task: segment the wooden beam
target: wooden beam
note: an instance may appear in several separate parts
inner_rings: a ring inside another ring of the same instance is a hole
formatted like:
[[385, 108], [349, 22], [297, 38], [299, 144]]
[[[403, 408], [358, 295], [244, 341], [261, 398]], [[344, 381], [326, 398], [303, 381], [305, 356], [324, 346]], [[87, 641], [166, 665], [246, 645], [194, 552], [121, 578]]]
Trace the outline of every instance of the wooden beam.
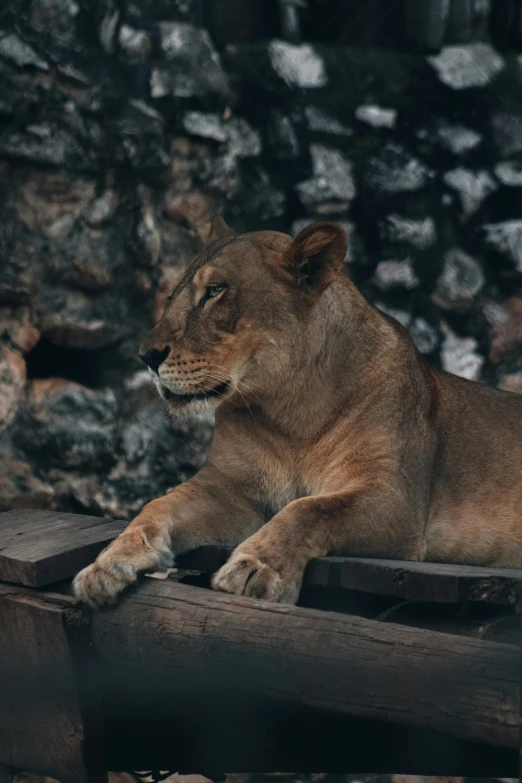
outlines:
[[[304, 585], [352, 590], [411, 600], [448, 603], [482, 602], [494, 604], [515, 605], [522, 599], [522, 573], [515, 570], [454, 565], [345, 557], [315, 558], [309, 565], [305, 574]], [[74, 576], [76, 572], [93, 560], [99, 552], [125, 528], [126, 522], [82, 515], [36, 510], [17, 510], [0, 514], [0, 580], [30, 586], [44, 586]], [[217, 570], [228, 558], [232, 550], [226, 547], [205, 546], [177, 559], [181, 567], [211, 573]]]
[[174, 582], [150, 579], [123, 597], [119, 605], [94, 614], [92, 630], [94, 647], [105, 673], [106, 692], [128, 719], [145, 715], [161, 716], [165, 726], [174, 725], [189, 703], [200, 702], [200, 716], [213, 706], [234, 702], [234, 714], [239, 717], [247, 705], [256, 704], [260, 715], [269, 708], [318, 709], [330, 714], [433, 729], [460, 738], [508, 748], [519, 747], [520, 649], [512, 646], [368, 620], [334, 613], [273, 604], [222, 594]]
[[86, 617], [70, 598], [57, 596], [36, 595], [29, 590], [0, 585], [0, 764], [45, 774], [69, 783], [107, 783], [99, 695], [89, 647], [89, 633]]
[[[516, 605], [522, 598], [522, 572], [515, 570], [450, 564], [347, 557], [326, 557], [313, 559], [305, 572], [304, 585], [354, 590], [410, 600], [446, 603], [484, 602], [493, 604]], [[179, 557], [177, 562], [184, 568], [213, 573], [224, 564], [233, 550], [227, 547], [205, 546]]]
[[0, 513], [0, 581], [38, 587], [72, 577], [75, 573], [94, 559], [100, 551], [122, 531], [128, 523], [90, 516], [38, 510], [14, 510]]

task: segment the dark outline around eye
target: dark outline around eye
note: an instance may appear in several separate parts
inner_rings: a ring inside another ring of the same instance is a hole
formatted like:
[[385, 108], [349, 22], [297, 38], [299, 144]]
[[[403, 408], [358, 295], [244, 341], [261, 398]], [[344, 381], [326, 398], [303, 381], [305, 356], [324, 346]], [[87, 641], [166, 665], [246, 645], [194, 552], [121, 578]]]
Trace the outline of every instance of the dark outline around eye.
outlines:
[[[225, 283], [211, 286], [207, 286], [205, 293], [198, 303], [198, 307], [202, 308], [208, 300], [215, 298], [227, 288], [227, 284]], [[215, 293], [210, 293], [211, 291], [215, 291]]]

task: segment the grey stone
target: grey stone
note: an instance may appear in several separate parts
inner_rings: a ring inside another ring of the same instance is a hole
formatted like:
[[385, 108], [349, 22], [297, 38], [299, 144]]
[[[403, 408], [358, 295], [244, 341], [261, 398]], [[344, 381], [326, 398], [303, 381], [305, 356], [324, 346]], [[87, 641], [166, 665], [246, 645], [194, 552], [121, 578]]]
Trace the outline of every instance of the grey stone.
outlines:
[[150, 53], [152, 45], [151, 40], [146, 31], [134, 28], [125, 24], [121, 26], [119, 33], [119, 44], [122, 50], [130, 60], [137, 61], [145, 60]]
[[378, 127], [391, 128], [395, 127], [397, 116], [397, 110], [393, 109], [388, 109], [372, 104], [367, 104], [357, 108], [355, 112], [355, 117], [359, 120], [368, 124], [374, 127]]
[[222, 143], [226, 142], [231, 153], [241, 158], [257, 156], [262, 152], [261, 136], [242, 118], [233, 118], [226, 120], [215, 113], [209, 113], [197, 111], [192, 111], [185, 114], [183, 118], [183, 126], [191, 134], [205, 138], [209, 138]]
[[312, 144], [310, 150], [312, 161], [313, 174], [312, 178], [298, 184], [297, 189], [302, 203], [306, 206], [310, 206], [327, 201], [341, 201], [347, 205], [352, 201], [356, 193], [354, 177], [352, 171], [352, 163], [338, 150], [328, 148], [322, 145]]
[[417, 317], [407, 327], [410, 335], [420, 353], [425, 354], [430, 354], [439, 346], [439, 338], [436, 330], [422, 317]]
[[242, 118], [232, 118], [227, 122], [226, 127], [228, 138], [228, 143], [231, 153], [241, 158], [260, 156], [262, 149], [262, 144], [260, 135]]
[[485, 170], [473, 171], [461, 167], [445, 173], [444, 178], [445, 183], [456, 190], [459, 194], [463, 211], [466, 216], [468, 216], [475, 212], [486, 197], [497, 188], [497, 184], [489, 173]]
[[396, 287], [401, 287], [409, 290], [415, 288], [419, 283], [412, 266], [409, 261], [387, 260], [379, 263], [376, 268], [373, 278], [373, 282], [379, 289], [384, 291]]
[[483, 225], [486, 233], [486, 242], [493, 246], [497, 250], [511, 260], [515, 264], [517, 271], [522, 272], [522, 219], [518, 220], [510, 220], [497, 223]]
[[95, 199], [90, 205], [84, 219], [87, 224], [91, 226], [99, 226], [111, 220], [114, 216], [119, 205], [120, 201], [118, 194], [111, 189], [107, 189], [103, 194]]
[[436, 288], [433, 295], [433, 299], [437, 304], [445, 309], [456, 310], [468, 308], [472, 303], [474, 298], [483, 287], [485, 283], [485, 278], [481, 268], [475, 260], [459, 248], [452, 248], [445, 253], [442, 273], [438, 280]]
[[493, 115], [491, 122], [496, 143], [502, 155], [506, 157], [518, 152], [522, 152], [522, 115], [505, 112], [498, 112]]
[[62, 313], [54, 312], [43, 315], [40, 323], [41, 333], [54, 344], [70, 348], [83, 348], [96, 349], [115, 344], [127, 333], [128, 327], [94, 318], [88, 320], [72, 311]]
[[23, 41], [15, 33], [8, 33], [4, 30], [0, 30], [0, 56], [9, 60], [19, 67], [32, 66], [41, 70], [48, 71], [49, 67], [48, 63], [41, 58], [32, 48], [32, 47]]
[[295, 45], [281, 41], [273, 41], [269, 44], [268, 51], [273, 69], [286, 84], [291, 87], [310, 88], [324, 87], [327, 83], [327, 77], [324, 62], [314, 49], [309, 44]]
[[291, 119], [285, 113], [275, 110], [269, 113], [267, 125], [270, 149], [273, 155], [279, 158], [286, 159], [291, 159], [297, 157], [300, 153], [300, 144]]
[[118, 409], [117, 397], [111, 389], [92, 390], [75, 383], [59, 379], [33, 381], [28, 398], [27, 405], [23, 411], [23, 425], [17, 429], [15, 436], [16, 444], [22, 447], [28, 454], [41, 457], [46, 465], [57, 465], [67, 468], [98, 468], [115, 461], [116, 447], [116, 424]]
[[25, 462], [0, 456], [0, 511], [24, 508], [49, 508], [54, 498], [54, 490], [49, 484], [41, 481], [34, 475], [29, 465]]
[[305, 109], [305, 115], [309, 130], [318, 132], [347, 137], [353, 135], [353, 130], [343, 124], [333, 116], [321, 109], [315, 106], [307, 106]]
[[159, 26], [162, 49], [167, 61], [165, 65], [153, 69], [151, 75], [151, 93], [153, 98], [160, 98], [168, 95], [178, 98], [202, 97], [209, 95], [226, 96], [228, 92], [228, 83], [218, 55], [207, 32], [202, 29], [198, 29], [184, 23], [170, 22], [161, 22]]
[[99, 30], [99, 37], [100, 43], [104, 51], [109, 54], [113, 52], [115, 47], [115, 38], [117, 27], [120, 17], [120, 11], [112, 6], [112, 3], [109, 3], [106, 9], [106, 11], [100, 23]]
[[10, 349], [7, 345], [0, 345], [0, 432], [5, 431], [12, 423], [16, 415], [22, 396], [26, 380], [26, 368], [25, 361], [19, 353]]
[[396, 214], [392, 214], [388, 216], [383, 224], [384, 233], [388, 240], [392, 242], [405, 243], [418, 250], [424, 250], [433, 244], [436, 238], [436, 228], [433, 219], [429, 217], [417, 219], [405, 217]]
[[455, 90], [459, 90], [474, 87], [483, 87], [490, 83], [493, 79], [504, 67], [504, 59], [488, 44], [479, 42], [467, 45], [458, 45], [445, 47], [438, 55], [428, 57], [428, 60], [437, 72], [440, 80], [445, 84]]
[[518, 161], [504, 161], [497, 164], [494, 169], [495, 175], [504, 185], [516, 187], [522, 187], [522, 162]]
[[445, 325], [442, 326], [445, 337], [441, 349], [441, 360], [442, 368], [446, 371], [469, 380], [479, 380], [481, 369], [485, 360], [478, 352], [478, 342], [473, 338], [469, 337], [461, 338], [456, 335]]
[[396, 144], [388, 144], [375, 156], [368, 160], [365, 175], [366, 183], [373, 189], [388, 194], [414, 191], [424, 186], [434, 174], [430, 168], [404, 150], [404, 148]]
[[[443, 122], [438, 125], [433, 136], [434, 140], [439, 142], [444, 147], [456, 155], [460, 155], [469, 151], [477, 147], [482, 142], [482, 135], [476, 131], [461, 125], [454, 125]], [[431, 136], [424, 131], [422, 135]]]
[[182, 121], [183, 126], [188, 133], [205, 138], [209, 138], [219, 142], [225, 142], [227, 139], [227, 134], [224, 122], [218, 114], [198, 111], [192, 111], [185, 114]]

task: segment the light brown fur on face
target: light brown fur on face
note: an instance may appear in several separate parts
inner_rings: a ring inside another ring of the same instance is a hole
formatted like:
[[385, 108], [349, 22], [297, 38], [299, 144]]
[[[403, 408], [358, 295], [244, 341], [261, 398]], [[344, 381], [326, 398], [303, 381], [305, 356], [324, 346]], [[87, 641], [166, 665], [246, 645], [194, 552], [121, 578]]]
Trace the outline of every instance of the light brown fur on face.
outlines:
[[204, 544], [235, 545], [234, 554], [212, 579], [214, 589], [284, 602], [296, 602], [306, 564], [314, 557], [336, 552], [362, 556], [475, 564], [517, 568], [522, 564], [522, 397], [434, 371], [425, 364], [404, 328], [369, 305], [342, 271], [346, 242], [340, 227], [325, 223], [306, 228], [295, 240], [276, 232], [259, 232], [237, 237], [220, 220], [215, 221], [206, 247], [179, 282], [161, 320], [139, 347], [159, 391], [176, 414], [192, 415], [205, 410], [216, 410], [215, 434], [206, 466], [193, 478], [148, 505], [93, 564], [79, 573], [73, 585], [77, 596], [93, 606], [111, 602], [139, 573], [169, 567], [175, 555]]

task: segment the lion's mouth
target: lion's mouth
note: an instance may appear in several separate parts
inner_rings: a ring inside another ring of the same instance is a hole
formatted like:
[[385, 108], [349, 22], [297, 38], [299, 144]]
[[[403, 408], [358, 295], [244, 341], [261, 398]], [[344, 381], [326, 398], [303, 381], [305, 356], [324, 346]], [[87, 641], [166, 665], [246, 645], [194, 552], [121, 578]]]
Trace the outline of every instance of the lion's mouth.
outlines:
[[204, 401], [208, 399], [223, 396], [229, 386], [228, 382], [223, 382], [217, 386], [201, 392], [186, 394], [180, 394], [173, 392], [162, 384], [162, 393], [165, 399], [169, 402], [177, 404], [185, 404], [197, 401]]

